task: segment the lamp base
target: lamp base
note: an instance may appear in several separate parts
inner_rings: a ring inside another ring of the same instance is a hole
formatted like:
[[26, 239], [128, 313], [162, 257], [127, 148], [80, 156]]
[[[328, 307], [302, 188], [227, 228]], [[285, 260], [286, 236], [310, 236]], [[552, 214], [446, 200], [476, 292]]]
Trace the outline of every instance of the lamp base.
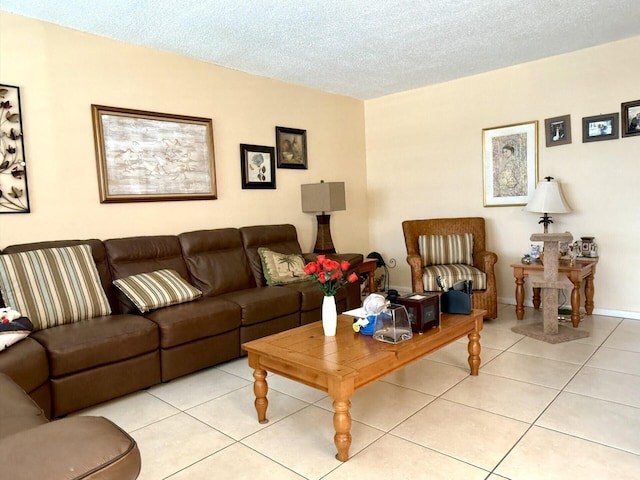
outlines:
[[332, 240], [330, 228], [330, 214], [322, 214], [316, 216], [317, 220], [317, 237], [314, 249], [314, 253], [323, 254], [336, 253], [336, 251]]

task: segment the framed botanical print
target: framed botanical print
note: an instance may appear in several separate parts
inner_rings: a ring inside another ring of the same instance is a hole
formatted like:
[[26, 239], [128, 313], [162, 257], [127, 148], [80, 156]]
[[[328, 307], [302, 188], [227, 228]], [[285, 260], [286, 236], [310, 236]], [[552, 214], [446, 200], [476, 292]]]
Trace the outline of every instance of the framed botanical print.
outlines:
[[526, 205], [534, 191], [538, 178], [538, 121], [522, 123], [483, 129], [483, 161], [484, 207]]
[[243, 189], [276, 189], [275, 153], [274, 147], [240, 144], [242, 186]]
[[27, 182], [27, 167], [23, 136], [20, 88], [16, 86], [0, 84], [0, 214], [11, 213], [30, 213], [30, 206]]

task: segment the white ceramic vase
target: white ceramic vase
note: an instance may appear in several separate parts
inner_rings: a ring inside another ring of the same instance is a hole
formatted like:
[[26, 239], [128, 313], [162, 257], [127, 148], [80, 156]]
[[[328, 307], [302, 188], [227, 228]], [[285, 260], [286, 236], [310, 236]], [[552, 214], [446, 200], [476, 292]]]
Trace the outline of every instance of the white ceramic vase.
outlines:
[[337, 322], [337, 309], [334, 296], [324, 296], [322, 306], [322, 323], [325, 336], [335, 336], [336, 332]]

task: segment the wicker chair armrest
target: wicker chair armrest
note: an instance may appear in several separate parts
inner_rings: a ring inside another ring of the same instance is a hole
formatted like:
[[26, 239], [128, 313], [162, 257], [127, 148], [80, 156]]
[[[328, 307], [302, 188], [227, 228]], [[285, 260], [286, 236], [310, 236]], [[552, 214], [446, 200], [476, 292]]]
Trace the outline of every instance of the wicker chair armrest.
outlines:
[[494, 252], [486, 251], [474, 253], [474, 267], [477, 268], [486, 273], [488, 273], [494, 269], [494, 265], [496, 264], [498, 259], [496, 254]]
[[406, 260], [410, 267], [411, 271], [412, 284], [412, 288], [414, 292], [424, 292], [424, 287], [422, 275], [422, 258], [418, 255], [413, 254], [411, 255], [407, 255]]

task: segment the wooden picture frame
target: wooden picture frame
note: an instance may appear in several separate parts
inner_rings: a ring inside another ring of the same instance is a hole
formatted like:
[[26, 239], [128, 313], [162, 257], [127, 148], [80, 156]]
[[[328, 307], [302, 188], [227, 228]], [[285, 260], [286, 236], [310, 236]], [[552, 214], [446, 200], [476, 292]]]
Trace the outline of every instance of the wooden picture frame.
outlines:
[[546, 147], [550, 147], [569, 144], [572, 144], [571, 133], [571, 125], [570, 114], [561, 116], [545, 119], [545, 131]]
[[165, 201], [186, 200], [208, 200], [217, 198], [212, 119], [96, 105], [91, 104], [100, 198], [100, 203]]
[[483, 190], [485, 207], [504, 206], [517, 206], [526, 205], [535, 190], [538, 178], [538, 120], [503, 126], [483, 129]]
[[20, 94], [20, 88], [16, 86], [0, 84], [0, 214], [31, 213], [27, 180], [27, 165], [25, 155]]
[[276, 126], [277, 168], [302, 169], [308, 169], [307, 150], [307, 135], [306, 130]]
[[242, 189], [276, 189], [275, 149], [274, 147], [240, 144], [241, 169], [242, 181]]
[[631, 137], [640, 135], [640, 99], [635, 101], [626, 102], [621, 104], [622, 132], [622, 137]]
[[612, 113], [587, 117], [583, 117], [582, 121], [583, 143], [589, 142], [618, 139], [619, 120], [619, 113]]

